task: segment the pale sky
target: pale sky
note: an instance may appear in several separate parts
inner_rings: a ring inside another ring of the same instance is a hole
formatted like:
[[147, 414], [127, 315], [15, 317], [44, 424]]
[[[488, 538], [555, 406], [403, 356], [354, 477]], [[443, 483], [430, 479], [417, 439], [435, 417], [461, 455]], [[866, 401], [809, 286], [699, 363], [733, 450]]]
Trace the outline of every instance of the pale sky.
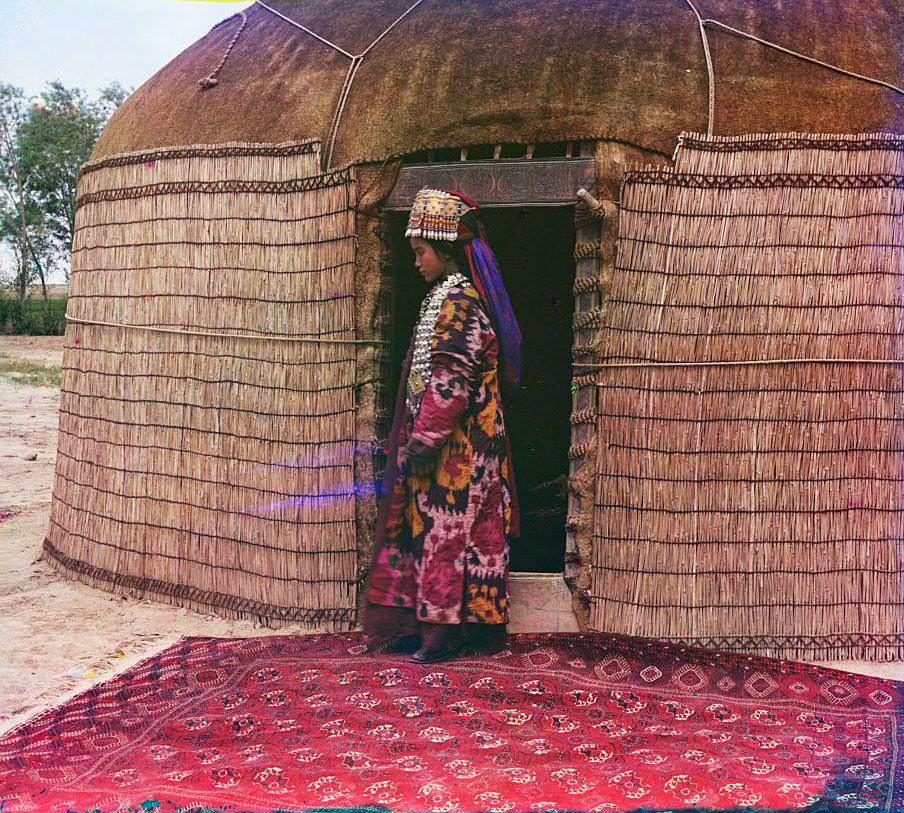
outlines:
[[[212, 26], [251, 4], [249, 0], [0, 0], [0, 80], [21, 87], [29, 98], [38, 95], [48, 81], [57, 79], [67, 86], [84, 88], [90, 97], [96, 97], [100, 89], [116, 80], [127, 89], [136, 88], [188, 46], [206, 34]], [[6, 272], [13, 262], [11, 254], [0, 249], [0, 273]], [[56, 283], [63, 282], [62, 272], [56, 272], [49, 281]]]
[[137, 87], [188, 46], [206, 34], [214, 24], [252, 4], [247, 0], [65, 0], [0, 0], [2, 19], [0, 26], [0, 80], [22, 87], [30, 97], [38, 94], [48, 80], [58, 79], [67, 86], [83, 87], [91, 97], [102, 87], [117, 79], [126, 88]]

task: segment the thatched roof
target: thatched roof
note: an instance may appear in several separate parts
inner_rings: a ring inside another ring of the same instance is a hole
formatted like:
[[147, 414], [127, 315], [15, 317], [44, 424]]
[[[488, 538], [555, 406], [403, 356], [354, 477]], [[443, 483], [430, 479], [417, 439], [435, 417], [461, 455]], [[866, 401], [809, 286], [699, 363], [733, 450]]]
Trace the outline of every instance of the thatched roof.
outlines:
[[[375, 160], [428, 148], [486, 143], [525, 143], [606, 136], [670, 154], [680, 130], [706, 130], [707, 91], [706, 68], [696, 19], [683, 0], [425, 0], [366, 56], [354, 81], [338, 134], [333, 163]], [[117, 111], [100, 138], [93, 157], [162, 146], [232, 141], [269, 142], [326, 137], [350, 60], [258, 5], [248, 9], [248, 23], [220, 73], [218, 86], [202, 91], [197, 83], [217, 66], [237, 29], [239, 17], [219, 25], [150, 78]], [[900, 129], [904, 116], [904, 96], [849, 78], [722, 31], [709, 31], [716, 74], [716, 134], [772, 131], [853, 132]], [[899, 85], [904, 84], [904, 0], [697, 0], [702, 14], [815, 57]], [[360, 53], [411, 4], [411, 0], [273, 0], [268, 4], [352, 53]]]

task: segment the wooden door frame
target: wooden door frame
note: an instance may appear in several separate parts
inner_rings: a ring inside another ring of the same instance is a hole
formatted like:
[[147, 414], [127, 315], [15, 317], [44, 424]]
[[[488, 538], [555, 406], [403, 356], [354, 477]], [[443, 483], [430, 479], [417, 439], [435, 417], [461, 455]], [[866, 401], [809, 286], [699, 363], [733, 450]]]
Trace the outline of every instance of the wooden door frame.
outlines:
[[[582, 143], [579, 157], [568, 158], [466, 161], [410, 164], [402, 166], [395, 186], [381, 208], [387, 212], [408, 211], [416, 192], [425, 187], [465, 190], [480, 202], [481, 207], [508, 207], [576, 205], [580, 202], [576, 194], [579, 188], [592, 189], [597, 184], [593, 142]], [[593, 434], [597, 403], [597, 393], [591, 376], [581, 375], [583, 365], [594, 363], [593, 346], [599, 326], [601, 299], [599, 276], [600, 220], [582, 215], [578, 206], [576, 218], [575, 272], [572, 358], [573, 362], [572, 381], [571, 439], [568, 454], [568, 503], [565, 527], [565, 560], [563, 576], [572, 590], [581, 565], [577, 541], [578, 533], [589, 533], [591, 529], [583, 527], [590, 506], [583, 505], [574, 478], [584, 467]]]

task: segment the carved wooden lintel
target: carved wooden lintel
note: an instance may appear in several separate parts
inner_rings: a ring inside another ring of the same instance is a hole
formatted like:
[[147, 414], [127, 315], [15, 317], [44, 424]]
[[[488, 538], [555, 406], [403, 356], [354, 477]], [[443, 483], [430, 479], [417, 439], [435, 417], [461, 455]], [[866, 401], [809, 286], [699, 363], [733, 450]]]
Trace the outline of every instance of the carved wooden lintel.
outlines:
[[384, 205], [384, 209], [398, 211], [410, 209], [411, 203], [417, 191], [424, 187], [461, 190], [477, 199], [481, 206], [539, 206], [576, 204], [578, 188], [592, 186], [595, 181], [593, 158], [551, 159], [523, 161], [479, 161], [410, 165], [401, 168], [395, 187]]

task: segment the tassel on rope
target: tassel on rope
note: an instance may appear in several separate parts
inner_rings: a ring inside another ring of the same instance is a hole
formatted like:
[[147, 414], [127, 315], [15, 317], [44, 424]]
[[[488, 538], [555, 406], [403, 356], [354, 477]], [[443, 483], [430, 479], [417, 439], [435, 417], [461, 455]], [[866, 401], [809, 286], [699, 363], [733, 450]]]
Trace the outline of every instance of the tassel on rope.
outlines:
[[223, 56], [216, 68], [206, 77], [199, 80], [198, 83], [202, 90], [210, 89], [218, 84], [217, 75], [224, 65], [239, 36], [247, 25], [247, 13], [243, 11], [233, 16], [240, 16], [242, 20], [241, 24], [227, 47]]

